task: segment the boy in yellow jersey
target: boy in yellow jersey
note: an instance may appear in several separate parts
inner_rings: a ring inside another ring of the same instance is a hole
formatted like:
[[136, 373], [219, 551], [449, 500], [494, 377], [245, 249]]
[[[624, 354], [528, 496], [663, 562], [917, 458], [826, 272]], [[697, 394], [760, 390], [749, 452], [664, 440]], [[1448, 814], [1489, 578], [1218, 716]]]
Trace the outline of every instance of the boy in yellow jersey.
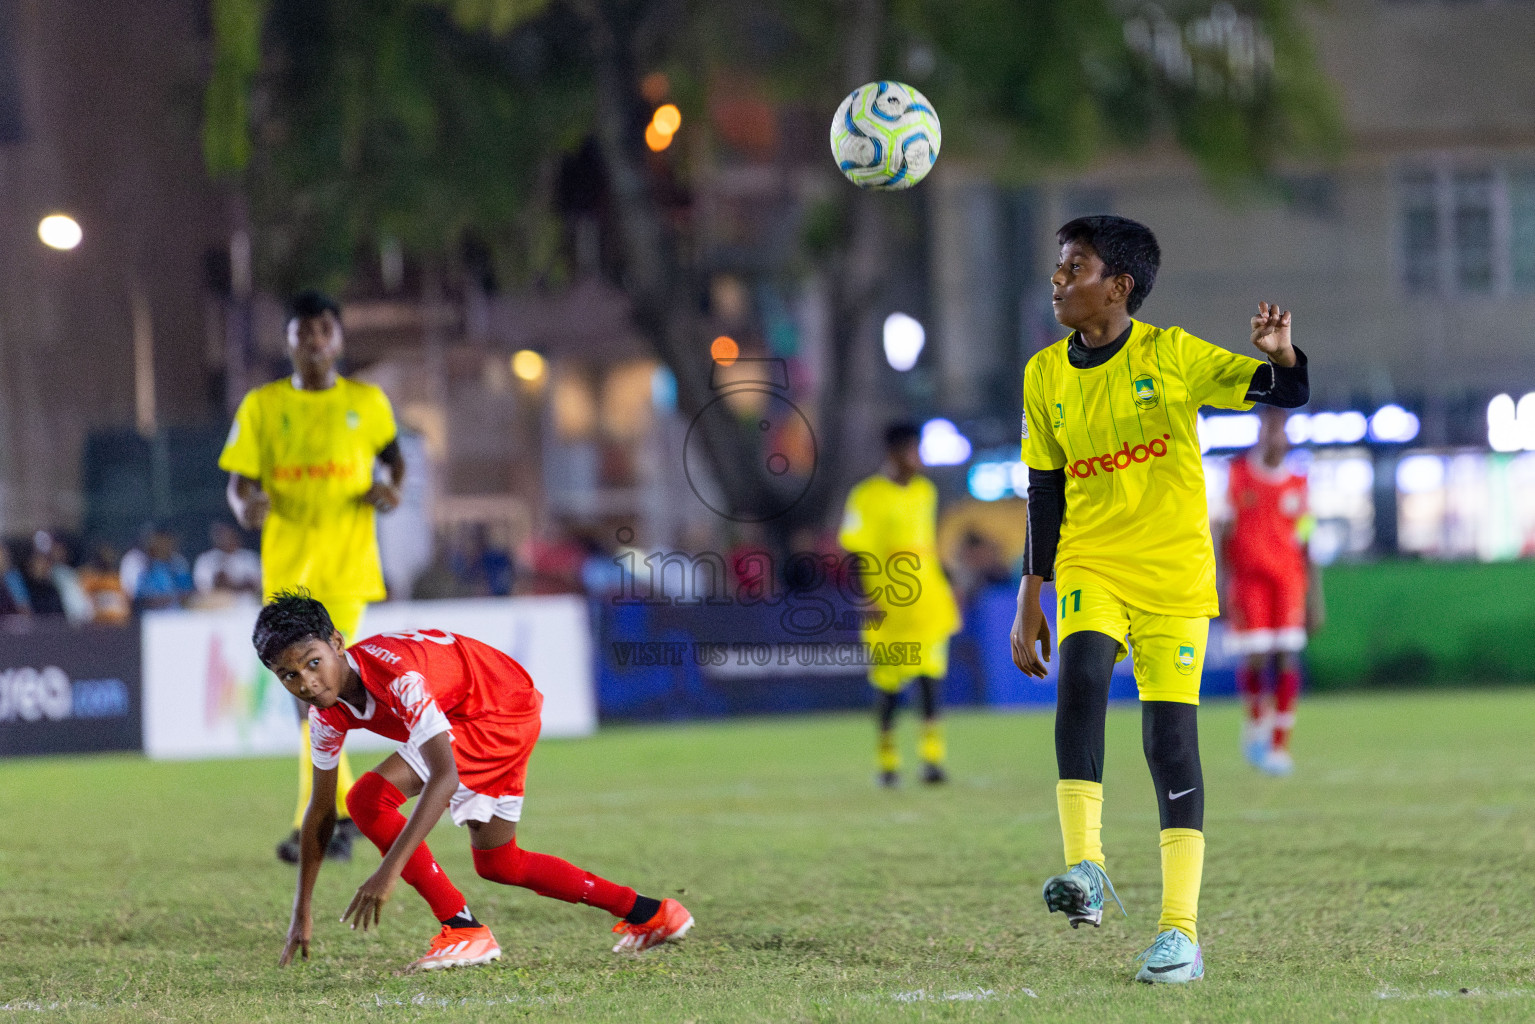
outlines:
[[883, 471], [855, 485], [847, 500], [838, 542], [858, 561], [857, 575], [864, 579], [873, 612], [861, 632], [871, 651], [885, 651], [885, 657], [870, 661], [869, 680], [877, 691], [879, 783], [886, 788], [897, 785], [900, 759], [894, 736], [894, 718], [903, 690], [916, 679], [924, 725], [918, 751], [923, 764], [923, 781], [932, 785], [945, 782], [945, 744], [939, 721], [939, 690], [947, 673], [949, 639], [961, 626], [958, 608], [938, 557], [936, 535], [938, 496], [932, 481], [920, 475], [919, 430], [915, 425], [899, 422], [886, 430], [887, 459]]
[[1076, 219], [1059, 230], [1060, 260], [1052, 279], [1054, 313], [1072, 335], [1033, 356], [1025, 370], [1022, 456], [1030, 471], [1028, 547], [1011, 642], [1014, 661], [1024, 673], [1044, 678], [1052, 634], [1039, 600], [1042, 582], [1055, 578], [1060, 665], [1055, 733], [1059, 776], [1057, 800], [1068, 871], [1047, 880], [1043, 893], [1048, 910], [1064, 912], [1072, 925], [1100, 923], [1109, 882], [1100, 838], [1105, 715], [1112, 665], [1131, 651], [1142, 708], [1144, 752], [1156, 787], [1161, 828], [1163, 899], [1157, 938], [1141, 955], [1137, 981], [1165, 983], [1193, 982], [1204, 974], [1196, 924], [1204, 851], [1204, 793], [1196, 715], [1209, 620], [1218, 613], [1214, 560], [1195, 414], [1202, 405], [1245, 410], [1255, 402], [1290, 408], [1305, 404], [1309, 391], [1305, 358], [1290, 342], [1291, 314], [1265, 302], [1251, 321], [1251, 341], [1266, 361], [1228, 352], [1173, 327], [1164, 329], [1130, 319], [1153, 286], [1161, 252], [1149, 228], [1121, 217], [1095, 216]]
[[[319, 292], [306, 291], [293, 299], [286, 339], [294, 374], [251, 391], [242, 401], [218, 465], [230, 473], [228, 501], [243, 527], [262, 530], [261, 557], [265, 596], [302, 587], [325, 604], [338, 630], [350, 641], [356, 639], [366, 604], [385, 597], [374, 517], [398, 506], [405, 469], [390, 401], [378, 387], [339, 376], [335, 368], [343, 346], [339, 304]], [[311, 782], [308, 719], [302, 725], [299, 796], [294, 831], [278, 848], [279, 859], [298, 863], [298, 828], [309, 799]], [[354, 830], [344, 802], [353, 777], [344, 755], [340, 766], [337, 812], [342, 822], [327, 854], [346, 860]], [[387, 471], [387, 480], [378, 479], [380, 464]]]

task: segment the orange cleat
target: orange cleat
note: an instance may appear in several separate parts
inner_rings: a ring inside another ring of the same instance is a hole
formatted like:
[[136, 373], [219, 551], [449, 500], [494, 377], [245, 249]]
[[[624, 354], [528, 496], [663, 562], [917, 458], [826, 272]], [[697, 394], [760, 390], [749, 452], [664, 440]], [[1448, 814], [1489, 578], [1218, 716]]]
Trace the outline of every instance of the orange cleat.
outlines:
[[665, 898], [654, 916], [642, 924], [632, 924], [622, 920], [612, 928], [614, 933], [619, 933], [623, 936], [613, 948], [613, 952], [639, 952], [664, 942], [681, 940], [693, 926], [694, 920], [690, 913], [675, 899]]
[[427, 954], [410, 965], [411, 970], [436, 970], [454, 967], [480, 965], [501, 957], [501, 950], [489, 928], [484, 926], [456, 928], [445, 925], [433, 940]]

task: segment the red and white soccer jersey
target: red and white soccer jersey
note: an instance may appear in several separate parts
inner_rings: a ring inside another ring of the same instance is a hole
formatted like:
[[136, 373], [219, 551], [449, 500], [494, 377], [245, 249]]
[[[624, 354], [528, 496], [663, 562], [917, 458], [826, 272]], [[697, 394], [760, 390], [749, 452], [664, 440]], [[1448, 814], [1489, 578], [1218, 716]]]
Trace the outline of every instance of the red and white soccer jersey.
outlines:
[[399, 754], [424, 781], [431, 775], [419, 748], [430, 738], [449, 731], [460, 784], [448, 809], [456, 825], [498, 817], [513, 821], [520, 819], [528, 759], [539, 735], [542, 698], [525, 669], [511, 657], [479, 641], [438, 630], [374, 635], [347, 649], [347, 659], [362, 680], [367, 702], [360, 711], [341, 700], [328, 709], [310, 708], [312, 758], [316, 768], [335, 769], [347, 731], [363, 728], [402, 742]]
[[1301, 650], [1306, 643], [1307, 558], [1300, 525], [1307, 512], [1307, 486], [1305, 478], [1291, 472], [1286, 466], [1267, 468], [1254, 455], [1234, 460], [1230, 465], [1228, 495], [1233, 517], [1227, 533], [1225, 557], [1228, 574], [1232, 627], [1227, 644], [1232, 653], [1264, 653]]

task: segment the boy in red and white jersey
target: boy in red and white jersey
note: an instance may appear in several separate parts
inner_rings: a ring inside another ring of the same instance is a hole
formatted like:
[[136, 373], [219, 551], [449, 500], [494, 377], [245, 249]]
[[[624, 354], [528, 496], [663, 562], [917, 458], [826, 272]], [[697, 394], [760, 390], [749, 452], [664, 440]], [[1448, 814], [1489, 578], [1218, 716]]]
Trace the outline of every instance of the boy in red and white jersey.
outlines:
[[[1238, 687], [1248, 707], [1242, 747], [1249, 762], [1272, 774], [1287, 774], [1294, 768], [1288, 745], [1301, 683], [1298, 656], [1307, 643], [1308, 629], [1320, 626], [1320, 589], [1315, 584], [1306, 545], [1311, 526], [1305, 477], [1293, 472], [1286, 463], [1289, 446], [1284, 429], [1286, 411], [1267, 407], [1262, 410], [1259, 441], [1247, 455], [1231, 462], [1227, 494], [1232, 514], [1224, 545], [1231, 615], [1228, 649], [1245, 657], [1238, 671]], [[1272, 658], [1274, 673], [1272, 714], [1264, 706], [1264, 677]]]
[[[622, 936], [613, 951], [638, 951], [685, 936], [694, 920], [676, 899], [656, 900], [592, 874], [558, 858], [521, 849], [516, 842], [516, 822], [521, 818], [527, 762], [539, 735], [542, 697], [523, 667], [507, 655], [479, 641], [438, 630], [374, 635], [346, 649], [324, 606], [304, 593], [279, 593], [261, 612], [252, 639], [260, 658], [290, 693], [309, 704], [314, 785], [300, 832], [300, 872], [292, 917], [280, 964], [287, 964], [297, 950], [307, 959], [312, 929], [311, 896], [336, 817], [337, 766], [346, 733], [363, 728], [402, 742], [400, 749], [356, 781], [346, 800], [358, 829], [384, 854], [380, 868], [361, 885], [341, 918], [364, 928], [376, 923], [399, 878], [418, 889], [442, 927], [427, 953], [411, 966], [426, 970], [485, 963], [501, 955], [491, 931], [475, 919], [462, 895], [436, 863], [423, 840], [446, 810], [455, 824], [469, 828], [475, 868], [482, 877], [569, 902], [594, 905], [620, 918], [613, 930]], [[420, 795], [408, 821], [398, 810], [407, 799]]]

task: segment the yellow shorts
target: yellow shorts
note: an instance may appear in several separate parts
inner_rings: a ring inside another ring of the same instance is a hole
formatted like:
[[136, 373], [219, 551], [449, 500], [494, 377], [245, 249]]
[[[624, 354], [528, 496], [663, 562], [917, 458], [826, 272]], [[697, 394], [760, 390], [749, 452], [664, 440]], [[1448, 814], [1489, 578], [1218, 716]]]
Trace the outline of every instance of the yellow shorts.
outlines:
[[[949, 637], [939, 639], [903, 644], [898, 655], [888, 655], [889, 663], [876, 663], [869, 666], [868, 677], [872, 685], [887, 692], [898, 693], [918, 677], [927, 676], [942, 680], [947, 675], [948, 669]], [[885, 637], [886, 647], [893, 651], [896, 645], [890, 642], [893, 638]]]
[[1133, 649], [1135, 679], [1141, 700], [1178, 702], [1197, 705], [1209, 630], [1209, 618], [1159, 615], [1127, 605], [1089, 575], [1070, 573], [1057, 579], [1057, 644], [1073, 633], [1091, 631], [1103, 633], [1120, 641], [1120, 659]]

